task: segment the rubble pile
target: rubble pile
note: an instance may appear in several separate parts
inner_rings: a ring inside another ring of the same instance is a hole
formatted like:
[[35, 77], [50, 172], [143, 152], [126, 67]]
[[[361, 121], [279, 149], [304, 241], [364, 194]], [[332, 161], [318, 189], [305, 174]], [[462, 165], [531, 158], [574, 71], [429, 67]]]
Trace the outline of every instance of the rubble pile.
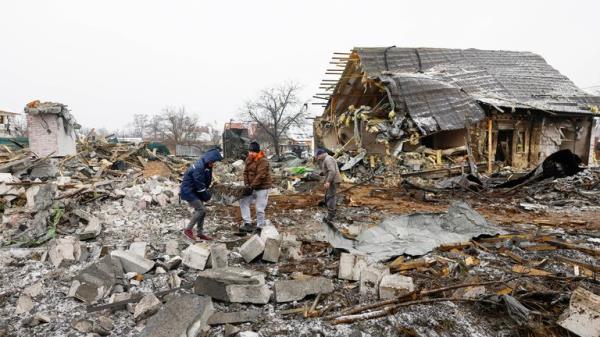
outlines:
[[[66, 159], [29, 160], [29, 166], [0, 174], [4, 207], [0, 240], [0, 336], [41, 335], [72, 336], [162, 336], [169, 335], [220, 336], [468, 336], [540, 336], [597, 335], [600, 325], [598, 315], [600, 232], [594, 222], [574, 228], [540, 220], [540, 215], [515, 208], [513, 204], [548, 193], [560, 198], [596, 197], [600, 179], [599, 170], [588, 169], [569, 177], [543, 180], [511, 190], [465, 190], [464, 194], [453, 188], [437, 188], [424, 179], [410, 179], [412, 185], [392, 183], [393, 174], [369, 158], [345, 159], [347, 182], [342, 185], [338, 220], [333, 228], [322, 223], [323, 210], [315, 202], [321, 192], [302, 192], [301, 184], [320, 183], [317, 170], [297, 161], [274, 168], [283, 178], [269, 198], [268, 225], [259, 232], [243, 235], [237, 231], [240, 221], [236, 202], [244, 191], [241, 176], [243, 163], [218, 163], [215, 174], [220, 181], [211, 189], [215, 200], [208, 202], [205, 229], [216, 240], [191, 243], [180, 234], [191, 213], [187, 206], [179, 202], [177, 178], [185, 162], [153, 153], [142, 146], [116, 145], [89, 137], [79, 144], [79, 154]], [[408, 189], [427, 188], [436, 200], [418, 199]], [[39, 168], [36, 179], [31, 175], [44, 161], [58, 169], [54, 176]], [[484, 199], [504, 192], [502, 208]], [[548, 209], [544, 217], [569, 215]], [[160, 163], [163, 169], [150, 168], [152, 162]], [[279, 193], [289, 183], [291, 192]], [[491, 220], [504, 215], [502, 222]], [[368, 178], [375, 172], [381, 178]]]

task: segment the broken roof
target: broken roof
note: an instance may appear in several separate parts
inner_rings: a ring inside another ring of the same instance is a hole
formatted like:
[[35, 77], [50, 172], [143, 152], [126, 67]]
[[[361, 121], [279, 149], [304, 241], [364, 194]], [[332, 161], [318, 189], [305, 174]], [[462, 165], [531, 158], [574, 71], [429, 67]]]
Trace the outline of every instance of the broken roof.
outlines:
[[354, 48], [349, 60], [358, 61], [364, 79], [383, 81], [398, 111], [406, 110], [424, 133], [463, 128], [466, 124], [478, 121], [485, 117], [481, 102], [501, 110], [517, 108], [544, 111], [548, 113], [592, 114], [595, 106], [600, 106], [600, 97], [592, 95], [578, 88], [574, 83], [551, 66], [539, 55], [529, 52], [465, 49], [421, 48]]

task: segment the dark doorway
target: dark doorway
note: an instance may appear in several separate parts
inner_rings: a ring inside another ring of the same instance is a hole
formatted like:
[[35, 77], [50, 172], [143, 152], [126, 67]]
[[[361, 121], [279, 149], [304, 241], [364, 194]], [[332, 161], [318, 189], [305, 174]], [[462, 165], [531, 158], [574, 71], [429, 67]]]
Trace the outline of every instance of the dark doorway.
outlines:
[[511, 154], [512, 152], [513, 130], [499, 130], [498, 132], [496, 153], [495, 157], [495, 161], [499, 162], [503, 162], [509, 166], [512, 164], [512, 158]]

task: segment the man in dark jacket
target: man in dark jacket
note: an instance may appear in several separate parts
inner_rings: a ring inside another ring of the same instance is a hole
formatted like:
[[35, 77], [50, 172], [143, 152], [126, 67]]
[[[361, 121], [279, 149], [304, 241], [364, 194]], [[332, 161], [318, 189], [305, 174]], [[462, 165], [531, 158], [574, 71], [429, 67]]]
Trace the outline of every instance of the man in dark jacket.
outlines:
[[[224, 159], [217, 148], [207, 151], [197, 162], [190, 166], [184, 175], [180, 188], [180, 195], [181, 199], [185, 200], [194, 208], [194, 212], [190, 221], [183, 231], [184, 235], [190, 239], [195, 240], [199, 239], [206, 240], [211, 240], [213, 239], [203, 233], [203, 227], [205, 215], [205, 211], [204, 202], [210, 201], [211, 195], [208, 190], [212, 181], [212, 169], [215, 163]], [[192, 230], [195, 224], [197, 229], [198, 238], [194, 234]]]
[[249, 153], [245, 163], [244, 176], [244, 180], [247, 190], [247, 196], [240, 200], [240, 208], [244, 224], [239, 231], [251, 232], [255, 230], [252, 224], [252, 220], [250, 208], [251, 203], [255, 203], [257, 223], [259, 229], [265, 225], [265, 211], [268, 200], [268, 191], [272, 186], [272, 181], [270, 165], [268, 160], [265, 156], [264, 152], [260, 150], [260, 145], [256, 142], [249, 143]]

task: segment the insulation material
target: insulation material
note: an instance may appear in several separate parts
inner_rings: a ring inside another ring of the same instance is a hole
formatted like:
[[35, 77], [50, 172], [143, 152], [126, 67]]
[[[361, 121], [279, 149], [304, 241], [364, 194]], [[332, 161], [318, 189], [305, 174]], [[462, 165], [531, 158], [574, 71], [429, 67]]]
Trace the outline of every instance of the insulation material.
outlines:
[[417, 213], [406, 215], [392, 216], [382, 221], [378, 226], [370, 228], [359, 235], [355, 241], [346, 239], [326, 226], [326, 238], [333, 247], [346, 250], [355, 254], [366, 255], [369, 262], [384, 261], [397, 256], [405, 254], [414, 256], [426, 254], [441, 245], [463, 242], [482, 235], [494, 235], [506, 233], [502, 229], [490, 223], [481, 215], [464, 202], [453, 202], [447, 213]]
[[561, 316], [558, 321], [558, 324], [564, 328], [582, 337], [595, 337], [600, 336], [600, 296], [593, 293], [580, 287], [579, 287], [572, 294], [569, 307]]

